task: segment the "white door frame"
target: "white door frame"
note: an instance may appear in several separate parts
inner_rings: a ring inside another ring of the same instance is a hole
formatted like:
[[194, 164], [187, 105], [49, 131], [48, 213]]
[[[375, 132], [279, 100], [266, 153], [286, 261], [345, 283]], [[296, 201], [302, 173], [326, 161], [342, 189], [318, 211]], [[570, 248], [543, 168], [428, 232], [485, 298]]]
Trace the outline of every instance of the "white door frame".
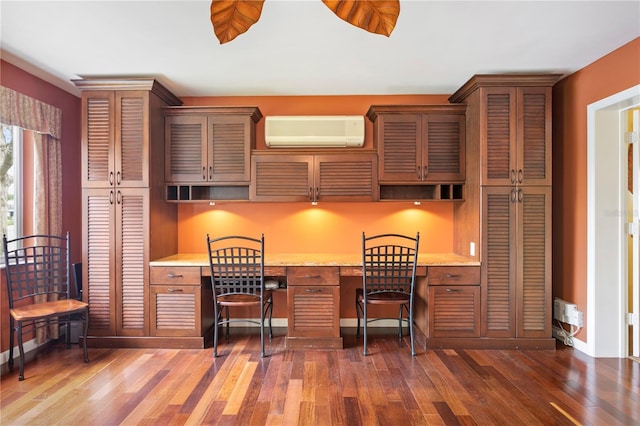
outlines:
[[587, 182], [588, 186], [587, 203], [587, 308], [586, 316], [587, 342], [574, 338], [575, 347], [591, 356], [598, 357], [628, 357], [628, 330], [626, 321], [627, 303], [627, 276], [626, 239], [626, 217], [627, 151], [621, 126], [621, 112], [640, 104], [640, 85], [628, 89], [591, 104], [587, 108]]

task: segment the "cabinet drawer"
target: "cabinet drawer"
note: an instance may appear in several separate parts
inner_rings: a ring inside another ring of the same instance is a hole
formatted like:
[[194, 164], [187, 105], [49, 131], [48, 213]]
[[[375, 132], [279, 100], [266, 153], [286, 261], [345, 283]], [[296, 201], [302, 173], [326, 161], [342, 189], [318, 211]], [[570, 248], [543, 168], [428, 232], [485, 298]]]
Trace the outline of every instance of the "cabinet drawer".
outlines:
[[287, 267], [287, 282], [288, 286], [306, 286], [310, 285], [315, 286], [339, 286], [339, 267]]
[[428, 267], [428, 285], [480, 285], [480, 266], [458, 266], [454, 267], [446, 266]]
[[340, 337], [339, 314], [340, 300], [339, 287], [333, 286], [319, 285], [321, 286], [290, 286], [287, 291], [288, 295], [288, 337], [302, 337], [306, 338], [321, 337]]
[[480, 286], [437, 286], [429, 288], [429, 327], [430, 337], [479, 337], [480, 333]]
[[201, 276], [200, 267], [150, 267], [150, 284], [183, 285], [201, 285]]

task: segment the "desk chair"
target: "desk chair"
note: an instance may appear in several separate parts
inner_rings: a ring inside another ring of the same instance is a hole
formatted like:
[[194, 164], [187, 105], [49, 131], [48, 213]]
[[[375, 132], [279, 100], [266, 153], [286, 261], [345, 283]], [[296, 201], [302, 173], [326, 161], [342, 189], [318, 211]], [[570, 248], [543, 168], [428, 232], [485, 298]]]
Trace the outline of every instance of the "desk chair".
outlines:
[[[363, 354], [367, 356], [367, 324], [371, 322], [390, 318], [370, 318], [367, 309], [369, 305], [398, 305], [399, 312], [398, 317], [399, 338], [400, 342], [402, 338], [402, 325], [405, 321], [409, 327], [411, 346], [411, 354], [415, 356], [414, 341], [413, 316], [414, 293], [417, 257], [419, 242], [419, 232], [415, 238], [398, 234], [383, 234], [367, 237], [363, 232], [362, 238], [363, 272], [363, 287], [356, 290], [357, 335], [360, 336], [360, 316], [363, 320], [364, 347]], [[405, 311], [407, 318], [402, 318]]]
[[[261, 351], [261, 357], [265, 356], [264, 342], [265, 326], [265, 318], [268, 314], [269, 324], [269, 337], [272, 338], [272, 290], [266, 290], [264, 280], [264, 234], [258, 239], [242, 236], [228, 236], [212, 239], [207, 235], [207, 244], [209, 256], [214, 303], [214, 317], [216, 321], [214, 328], [214, 343], [213, 356], [217, 357], [219, 327], [226, 324], [226, 336], [229, 340], [229, 323], [234, 322], [250, 322], [260, 325]], [[260, 307], [260, 320], [236, 319], [229, 319], [229, 307]], [[226, 315], [223, 319], [223, 309]]]
[[9, 367], [13, 367], [14, 334], [17, 334], [19, 353], [19, 381], [24, 380], [24, 358], [23, 335], [41, 327], [46, 327], [53, 323], [67, 325], [66, 344], [70, 348], [70, 323], [82, 323], [84, 362], [88, 362], [86, 339], [88, 324], [88, 304], [70, 297], [69, 276], [70, 272], [69, 255], [69, 233], [64, 237], [49, 235], [34, 235], [8, 240], [5, 234], [3, 238], [6, 276], [10, 314], [9, 320], [10, 330]]

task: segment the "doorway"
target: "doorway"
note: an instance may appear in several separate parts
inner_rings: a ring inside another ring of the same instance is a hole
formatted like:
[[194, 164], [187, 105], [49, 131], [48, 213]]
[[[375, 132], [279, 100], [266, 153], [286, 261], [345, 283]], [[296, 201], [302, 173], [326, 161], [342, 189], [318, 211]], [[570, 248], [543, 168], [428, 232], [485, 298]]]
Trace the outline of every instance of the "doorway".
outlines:
[[[638, 326], [633, 327], [634, 339], [630, 339], [627, 313], [630, 300], [638, 299], [638, 292], [633, 293], [628, 286], [629, 278], [638, 281], [640, 274], [639, 246], [635, 240], [640, 240], [640, 234], [634, 240], [634, 245], [629, 248], [628, 202], [634, 203], [628, 196], [628, 148], [625, 136], [629, 118], [629, 110], [640, 107], [640, 85], [634, 87], [589, 105], [587, 111], [588, 116], [587, 157], [588, 164], [587, 265], [587, 342], [578, 341], [576, 347], [589, 355], [597, 357], [627, 357], [631, 352], [630, 342], [638, 342]], [[638, 221], [638, 200], [630, 207], [635, 217], [634, 221]], [[638, 171], [637, 167], [632, 165], [632, 171]]]

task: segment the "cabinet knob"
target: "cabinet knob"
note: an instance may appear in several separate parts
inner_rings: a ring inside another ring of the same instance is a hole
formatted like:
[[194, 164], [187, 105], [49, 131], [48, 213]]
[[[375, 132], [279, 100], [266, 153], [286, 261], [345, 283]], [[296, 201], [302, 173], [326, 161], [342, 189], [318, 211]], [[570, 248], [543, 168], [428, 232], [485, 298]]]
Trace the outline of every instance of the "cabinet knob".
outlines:
[[451, 293], [459, 292], [462, 290], [458, 289], [447, 288], [446, 291], [446, 292]]
[[322, 292], [322, 289], [310, 289], [309, 288], [305, 289], [305, 292], [308, 293], [318, 293]]
[[523, 170], [521, 169], [519, 169], [518, 174], [518, 183], [522, 183], [523, 181]]
[[418, 166], [417, 164], [416, 168], [417, 176], [419, 180], [422, 180], [421, 172], [422, 170], [419, 164]]
[[110, 186], [111, 184], [112, 186], [114, 182], [113, 181], [113, 172], [111, 172], [113, 171], [109, 172], [109, 178], [108, 178]]
[[516, 173], [515, 169], [511, 169], [510, 175], [511, 177], [511, 183], [514, 184], [516, 183]]
[[448, 273], [444, 275], [446, 276], [445, 277], [450, 279], [454, 278], [458, 278], [461, 276], [458, 274], [454, 274]]
[[175, 288], [177, 289], [172, 288], [168, 288], [167, 291], [168, 293], [172, 293], [181, 292], [184, 290], [181, 288]]

